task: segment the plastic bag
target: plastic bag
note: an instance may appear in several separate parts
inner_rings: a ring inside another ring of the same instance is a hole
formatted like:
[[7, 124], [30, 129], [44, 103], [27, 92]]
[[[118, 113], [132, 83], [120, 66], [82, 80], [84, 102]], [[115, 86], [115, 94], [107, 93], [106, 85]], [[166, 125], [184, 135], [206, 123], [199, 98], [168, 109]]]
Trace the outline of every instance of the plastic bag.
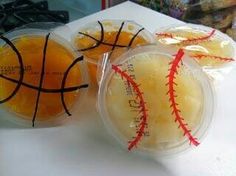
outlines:
[[217, 10], [226, 8], [231, 7], [235, 5], [236, 5], [236, 1], [234, 0], [199, 0], [196, 2], [197, 1], [192, 1], [195, 3], [191, 3], [191, 5], [189, 7], [189, 11], [205, 11], [203, 12], [210, 11], [215, 11]]
[[233, 19], [233, 13], [236, 8], [236, 7], [232, 7], [226, 9], [215, 11], [210, 13], [206, 13], [192, 12], [185, 16], [185, 21], [193, 23], [201, 24], [215, 28], [222, 31], [222, 32], [226, 32], [226, 29], [231, 27]]
[[232, 28], [229, 29], [225, 32], [236, 41], [236, 8], [234, 11], [233, 17]]

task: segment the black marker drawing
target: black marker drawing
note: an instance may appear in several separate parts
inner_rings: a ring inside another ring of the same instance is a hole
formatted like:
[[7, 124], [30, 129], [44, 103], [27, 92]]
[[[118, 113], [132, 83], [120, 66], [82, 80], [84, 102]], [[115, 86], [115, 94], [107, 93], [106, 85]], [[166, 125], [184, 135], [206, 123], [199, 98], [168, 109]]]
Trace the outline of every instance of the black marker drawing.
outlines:
[[40, 81], [38, 87], [27, 83], [23, 82], [25, 70], [24, 72], [24, 66], [23, 59], [20, 53], [13, 43], [10, 40], [3, 36], [0, 36], [0, 39], [4, 41], [7, 45], [9, 45], [16, 55], [17, 56], [20, 67], [20, 75], [18, 80], [8, 77], [2, 74], [0, 74], [0, 78], [1, 78], [16, 84], [16, 87], [8, 97], [2, 100], [0, 100], [0, 104], [6, 103], [6, 102], [10, 100], [16, 95], [22, 85], [23, 86], [33, 89], [33, 90], [38, 91], [37, 98], [36, 100], [34, 113], [32, 119], [32, 125], [34, 128], [37, 115], [38, 107], [40, 99], [40, 94], [43, 93], [60, 93], [62, 105], [66, 113], [70, 116], [71, 114], [68, 109], [65, 102], [64, 97], [64, 93], [71, 92], [84, 88], [88, 88], [88, 84], [84, 84], [76, 86], [70, 87], [65, 87], [67, 77], [71, 69], [79, 62], [83, 60], [83, 56], [81, 56], [73, 61], [72, 63], [67, 69], [62, 80], [61, 87], [61, 89], [49, 89], [43, 88], [43, 83], [45, 71], [46, 57], [47, 50], [50, 33], [48, 33], [45, 38], [45, 42], [43, 50], [43, 58], [42, 62], [43, 62], [40, 75]]

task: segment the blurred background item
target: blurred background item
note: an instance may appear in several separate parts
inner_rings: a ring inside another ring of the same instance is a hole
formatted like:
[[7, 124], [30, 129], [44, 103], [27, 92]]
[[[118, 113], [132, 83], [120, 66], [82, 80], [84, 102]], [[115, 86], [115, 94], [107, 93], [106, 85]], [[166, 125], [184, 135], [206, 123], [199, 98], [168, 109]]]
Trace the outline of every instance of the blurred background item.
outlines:
[[225, 32], [235, 39], [235, 31], [236, 25], [235, 18], [236, 4], [236, 0], [132, 0], [139, 4], [152, 9], [183, 21], [192, 23], [201, 24], [212, 27]]
[[200, 12], [202, 13], [196, 12], [188, 12], [183, 20], [187, 21], [188, 22], [201, 24], [215, 28], [222, 31], [223, 32], [227, 32], [225, 31], [229, 28], [231, 28], [233, 19], [233, 14], [236, 9], [236, 7], [232, 6], [234, 7], [228, 7], [228, 8], [215, 11], [209, 13], [207, 12]]
[[95, 0], [38, 0], [0, 0], [0, 34], [21, 26], [27, 24], [35, 22], [50, 22], [67, 23], [71, 21], [75, 20], [101, 10], [103, 1]]
[[[0, 0], [0, 34], [28, 23], [37, 22], [52, 22], [67, 23], [69, 22], [110, 7], [126, 1], [127, 0], [56, 0]], [[206, 25], [220, 30], [226, 33], [235, 39], [236, 22], [235, 18], [236, 14], [236, 0], [130, 0], [144, 6], [178, 19], [187, 22]]]
[[112, 6], [116, 5], [123, 2], [128, 1], [126, 0], [102, 0], [102, 9], [108, 8]]
[[236, 41], [236, 10], [235, 8], [233, 15], [233, 19], [232, 28], [227, 29], [226, 33], [230, 36]]

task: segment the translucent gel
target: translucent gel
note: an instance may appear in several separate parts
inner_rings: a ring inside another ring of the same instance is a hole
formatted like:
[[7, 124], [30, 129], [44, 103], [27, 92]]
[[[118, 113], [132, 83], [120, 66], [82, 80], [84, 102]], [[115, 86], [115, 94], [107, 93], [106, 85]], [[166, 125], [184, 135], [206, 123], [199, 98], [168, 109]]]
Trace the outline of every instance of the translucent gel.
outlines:
[[[229, 58], [234, 59], [234, 47], [232, 46], [232, 42], [220, 36], [218, 32], [216, 31], [214, 35], [213, 35], [207, 39], [201, 40], [200, 38], [204, 37], [209, 35], [212, 31], [209, 30], [207, 31], [199, 29], [195, 29], [189, 26], [182, 26], [178, 27], [173, 27], [161, 32], [157, 32], [157, 33], [156, 37], [158, 42], [164, 45], [167, 45], [176, 49], [183, 48], [198, 62], [201, 66], [205, 66], [210, 67], [220, 66], [230, 61], [223, 60], [218, 57], [224, 58], [231, 59]], [[189, 39], [196, 39], [198, 38], [200, 39], [193, 42], [188, 42]], [[204, 56], [200, 58], [195, 58], [196, 55]], [[165, 35], [157, 35], [159, 34], [167, 34]], [[167, 36], [172, 34], [172, 37]], [[213, 56], [215, 57], [210, 57]]]
[[[12, 41], [21, 54], [24, 65], [25, 71], [23, 82], [34, 86], [39, 87], [40, 76], [42, 67], [43, 56], [43, 52], [45, 41], [45, 36], [22, 36]], [[65, 72], [72, 62], [73, 62], [74, 56], [71, 51], [60, 44], [49, 38], [48, 44], [46, 52], [45, 73], [42, 88], [49, 89], [60, 89], [63, 77]], [[24, 86], [22, 85], [16, 95], [9, 101], [4, 104], [9, 110], [19, 115], [24, 119], [31, 120], [35, 110], [36, 102], [38, 91]], [[47, 93], [41, 92], [36, 120], [41, 121], [48, 120], [54, 118], [58, 115], [64, 113], [64, 109], [62, 105], [60, 92], [58, 93]], [[13, 50], [8, 45], [4, 45], [1, 49], [0, 56], [1, 74], [18, 81], [20, 76], [19, 71], [20, 71], [17, 56]], [[80, 85], [81, 81], [81, 73], [79, 67], [75, 66], [70, 72], [67, 77], [65, 87], [71, 87]], [[10, 95], [15, 88], [16, 84], [2, 78], [0, 78], [0, 98], [3, 99]], [[75, 102], [78, 95], [78, 91], [64, 93], [65, 102], [68, 107], [71, 107]], [[3, 68], [13, 68], [12, 72], [6, 69]]]
[[[103, 22], [104, 28], [104, 37], [103, 42], [107, 43], [106, 44], [102, 43], [100, 43], [97, 47], [83, 51], [83, 49], [89, 48], [95, 46], [98, 41], [96, 41], [96, 40], [100, 40], [101, 36], [101, 30], [96, 29], [92, 27], [82, 31], [82, 32], [91, 36], [95, 38], [95, 40], [91, 38], [87, 36], [80, 34], [75, 37], [74, 42], [77, 49], [82, 50], [81, 53], [89, 59], [88, 66], [90, 75], [92, 82], [97, 82], [96, 76], [97, 70], [97, 64], [98, 60], [102, 57], [104, 53], [109, 52], [113, 50], [122, 47], [116, 46], [117, 47], [112, 46], [116, 43], [116, 45], [125, 46], [129, 46], [130, 43], [136, 32], [135, 30], [135, 26], [131, 24], [128, 25], [127, 30], [125, 29], [122, 30], [117, 38], [118, 33], [120, 25], [117, 26], [111, 22], [107, 23]], [[134, 48], [133, 47], [150, 43], [150, 41], [144, 37], [144, 36], [141, 31], [135, 38], [132, 42], [132, 43], [130, 47]]]
[[[174, 147], [187, 140], [186, 135], [184, 138], [182, 129], [178, 127], [179, 123], [175, 122], [175, 117], [171, 114], [172, 110], [170, 106], [169, 96], [167, 95], [168, 87], [166, 84], [168, 81], [167, 77], [168, 73], [170, 59], [166, 55], [148, 54], [138, 54], [140, 55], [133, 56], [131, 60], [119, 66], [122, 70], [126, 70], [128, 74], [132, 76], [142, 92], [147, 108], [147, 127], [145, 131], [148, 135], [143, 137], [137, 145], [138, 149], [155, 150], [165, 150]], [[110, 128], [115, 128], [118, 132], [122, 140], [127, 142], [133, 139], [137, 134], [137, 125], [140, 124], [135, 121], [136, 117], [141, 117], [133, 106], [138, 104], [131, 103], [138, 98], [131, 87], [132, 93], [131, 92], [126, 80], [121, 78], [120, 74], [115, 73], [109, 82], [106, 92], [106, 108], [108, 112], [109, 120], [112, 125]], [[177, 72], [179, 73], [176, 77], [176, 84], [175, 88], [177, 96], [176, 100], [186, 123], [188, 124], [188, 128], [192, 130], [193, 134], [198, 129], [202, 121], [202, 110], [204, 106], [204, 101], [203, 94], [200, 83], [194, 76], [192, 72], [185, 66], [181, 65]]]

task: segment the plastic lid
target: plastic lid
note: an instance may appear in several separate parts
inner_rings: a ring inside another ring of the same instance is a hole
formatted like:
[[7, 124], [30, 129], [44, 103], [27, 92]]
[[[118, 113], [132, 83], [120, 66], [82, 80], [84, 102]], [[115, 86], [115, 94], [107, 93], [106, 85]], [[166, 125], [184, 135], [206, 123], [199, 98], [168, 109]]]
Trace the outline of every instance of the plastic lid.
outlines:
[[140, 25], [133, 21], [123, 20], [101, 20], [103, 21], [98, 21], [86, 24], [77, 30], [72, 36], [72, 42], [75, 48], [76, 48], [84, 55], [86, 60], [96, 65], [102, 54], [106, 53], [118, 48], [131, 47], [153, 43], [155, 42], [153, 35], [145, 29]]
[[143, 46], [129, 51], [118, 58], [111, 63], [107, 64], [100, 84], [98, 98], [98, 109], [107, 128], [110, 132], [125, 148], [149, 155], [154, 156], [163, 156], [178, 153], [200, 143], [210, 124], [213, 116], [214, 106], [215, 105], [212, 88], [207, 77], [198, 65], [194, 61], [184, 54], [182, 49], [175, 56], [166, 49], [155, 46]]
[[182, 25], [175, 26], [177, 25], [168, 26], [164, 28], [160, 28], [155, 31], [156, 39], [158, 45], [163, 45], [167, 47], [173, 51], [177, 51], [178, 49], [182, 48], [204, 68], [209, 69], [219, 69], [231, 65], [236, 58], [236, 45], [234, 41], [229, 37], [221, 32], [212, 28], [200, 25], [190, 24], [186, 24]]
[[74, 106], [81, 100], [84, 90], [87, 86], [87, 80], [83, 64], [83, 57], [79, 55], [71, 45], [52, 31], [48, 30], [34, 29], [27, 28], [18, 30], [8, 33], [0, 38], [0, 52], [1, 58], [0, 62], [1, 66], [0, 81], [0, 97], [1, 109], [3, 116], [15, 122], [28, 125], [29, 123], [33, 125], [42, 126], [56, 124], [69, 115], [75, 110]]

